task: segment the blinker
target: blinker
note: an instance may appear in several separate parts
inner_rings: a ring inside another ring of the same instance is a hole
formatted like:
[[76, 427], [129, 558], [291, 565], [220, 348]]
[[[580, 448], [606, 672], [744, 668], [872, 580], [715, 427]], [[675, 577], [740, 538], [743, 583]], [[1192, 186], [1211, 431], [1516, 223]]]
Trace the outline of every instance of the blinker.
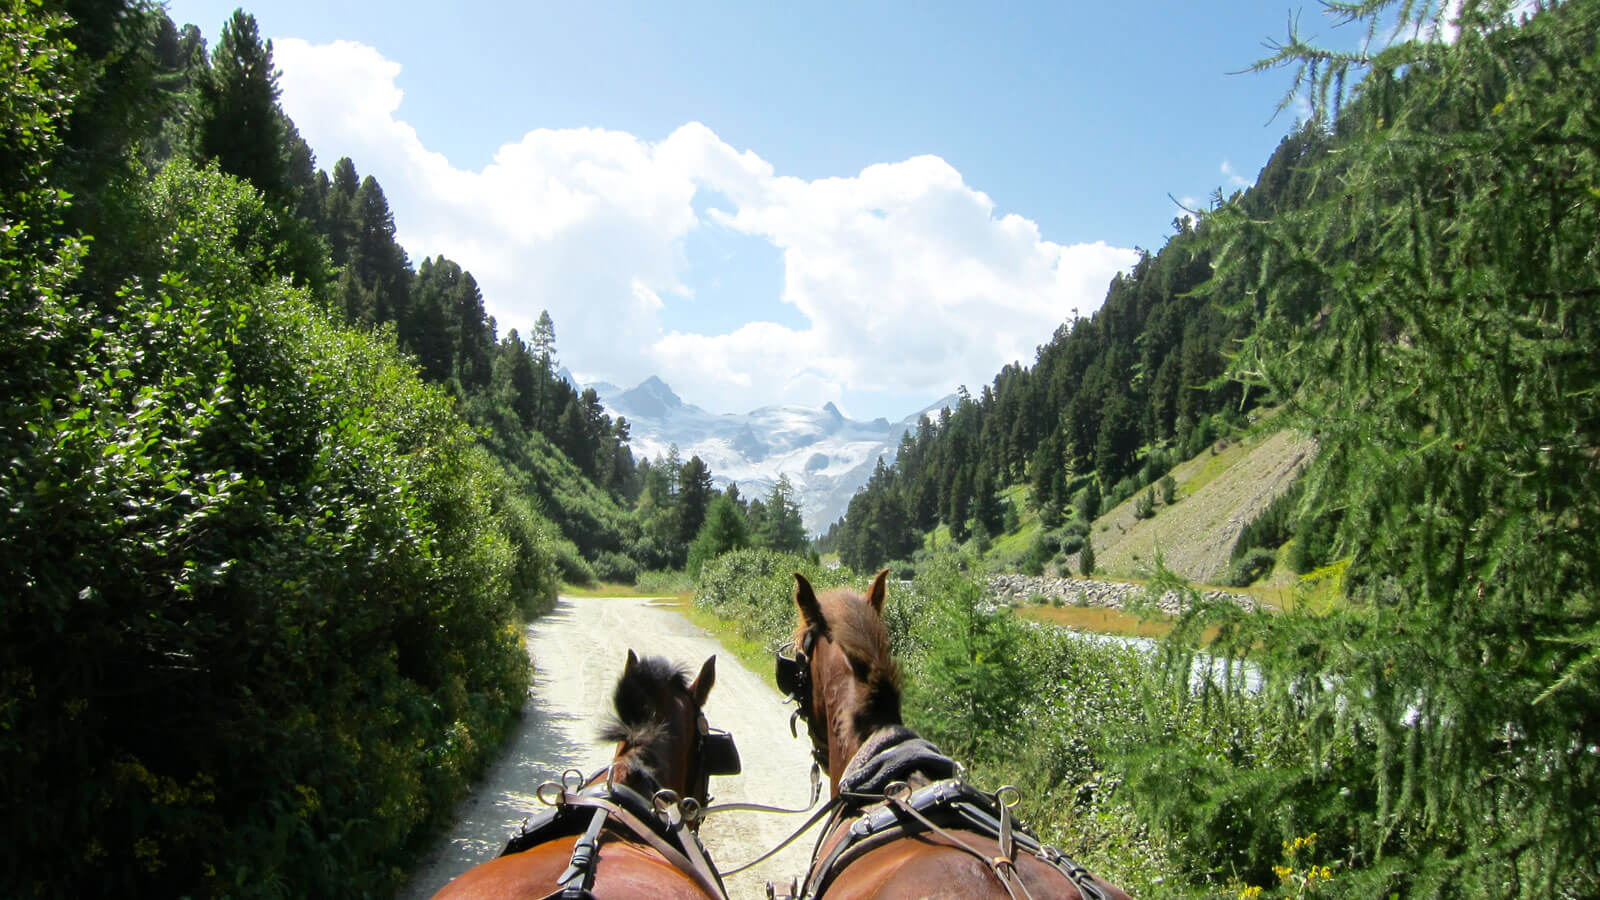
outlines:
[[720, 776], [741, 774], [742, 768], [740, 756], [731, 733], [718, 729], [709, 729], [701, 738], [701, 757], [707, 774]]
[[[807, 632], [801, 645], [797, 647], [793, 642], [784, 645], [775, 655], [775, 680], [779, 688], [786, 696], [795, 700], [802, 709], [810, 705], [811, 697], [810, 668], [809, 655], [814, 645], [814, 634]], [[785, 651], [789, 651], [790, 655], [785, 655]]]
[[775, 670], [775, 679], [779, 690], [788, 696], [798, 698], [801, 687], [801, 663], [798, 658], [784, 656], [781, 651], [776, 655]]

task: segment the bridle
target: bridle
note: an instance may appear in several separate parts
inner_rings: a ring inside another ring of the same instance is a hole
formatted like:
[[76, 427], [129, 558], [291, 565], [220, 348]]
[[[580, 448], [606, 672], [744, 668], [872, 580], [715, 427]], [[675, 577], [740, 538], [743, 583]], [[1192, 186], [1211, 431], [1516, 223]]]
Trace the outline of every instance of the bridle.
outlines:
[[775, 654], [775, 680], [780, 691], [789, 699], [795, 701], [796, 707], [790, 718], [791, 735], [797, 737], [796, 719], [805, 720], [813, 744], [812, 757], [824, 771], [828, 768], [827, 742], [820, 740], [811, 713], [814, 690], [811, 669], [811, 658], [817, 638], [816, 630], [807, 628], [798, 646], [792, 641], [785, 644]]

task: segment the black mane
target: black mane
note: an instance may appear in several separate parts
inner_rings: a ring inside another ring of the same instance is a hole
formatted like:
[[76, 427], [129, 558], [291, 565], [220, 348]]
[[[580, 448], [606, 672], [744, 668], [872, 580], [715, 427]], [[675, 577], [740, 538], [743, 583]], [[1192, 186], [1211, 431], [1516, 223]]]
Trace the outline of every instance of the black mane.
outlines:
[[655, 706], [656, 699], [672, 689], [687, 695], [690, 689], [687, 671], [681, 666], [659, 656], [645, 656], [638, 659], [635, 665], [628, 667], [619, 679], [613, 694], [615, 717], [603, 727], [599, 738], [604, 741], [621, 741], [640, 748], [648, 747], [658, 739], [667, 720]]

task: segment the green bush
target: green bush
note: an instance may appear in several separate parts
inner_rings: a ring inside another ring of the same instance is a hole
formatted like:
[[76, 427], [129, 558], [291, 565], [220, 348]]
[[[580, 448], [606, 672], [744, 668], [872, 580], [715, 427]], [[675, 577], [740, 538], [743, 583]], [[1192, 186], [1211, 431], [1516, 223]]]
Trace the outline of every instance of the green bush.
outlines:
[[885, 568], [890, 570], [891, 578], [899, 580], [909, 580], [914, 579], [918, 571], [918, 565], [914, 560], [895, 560], [885, 563]]
[[594, 569], [575, 544], [563, 538], [552, 541], [555, 557], [555, 566], [562, 581], [568, 584], [583, 586], [593, 585], [597, 579]]
[[103, 198], [142, 240], [126, 242], [128, 278], [116, 294], [71, 295], [63, 271], [53, 287], [7, 299], [7, 326], [26, 315], [30, 328], [5, 329], [9, 364], [0, 373], [7, 402], [0, 410], [0, 493], [9, 509], [0, 545], [0, 582], [8, 586], [1, 628], [0, 786], [10, 858], [26, 862], [0, 870], [0, 892], [8, 896], [178, 896], [262, 892], [323, 895], [392, 893], [407, 842], [447, 817], [518, 711], [529, 681], [515, 594], [549, 591], [541, 521], [510, 498], [504, 475], [484, 458], [444, 392], [422, 383], [388, 336], [334, 328], [305, 297], [274, 278], [264, 242], [273, 215], [242, 182], [174, 161], [155, 180]]
[[636, 588], [643, 592], [670, 595], [692, 590], [694, 583], [685, 572], [673, 570], [655, 570], [641, 573], [635, 583]]
[[724, 554], [704, 565], [695, 589], [695, 603], [720, 617], [737, 623], [743, 638], [763, 643], [774, 650], [786, 641], [797, 623], [797, 612], [792, 600], [795, 588], [794, 573], [802, 573], [819, 592], [829, 587], [848, 585], [863, 591], [868, 585], [845, 568], [827, 569], [804, 557], [763, 549], [743, 549]]
[[612, 583], [633, 584], [637, 581], [640, 571], [638, 564], [630, 558], [622, 554], [603, 550], [592, 563], [593, 573], [599, 580]]
[[1226, 575], [1227, 582], [1230, 586], [1243, 587], [1254, 583], [1272, 570], [1276, 563], [1276, 555], [1273, 551], [1262, 548], [1254, 548], [1230, 565]]

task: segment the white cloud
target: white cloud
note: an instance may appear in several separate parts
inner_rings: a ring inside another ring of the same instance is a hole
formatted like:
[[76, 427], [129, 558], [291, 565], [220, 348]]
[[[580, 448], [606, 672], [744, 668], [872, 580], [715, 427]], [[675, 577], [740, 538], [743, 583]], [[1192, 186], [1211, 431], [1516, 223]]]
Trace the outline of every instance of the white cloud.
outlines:
[[[562, 360], [581, 374], [625, 385], [657, 372], [691, 402], [719, 410], [744, 410], [767, 403], [870, 405], [872, 396], [935, 398], [962, 382], [977, 388], [1007, 362], [1032, 359], [1033, 351], [1074, 308], [1085, 316], [1099, 306], [1111, 275], [1135, 262], [1135, 252], [1098, 243], [1063, 246], [1044, 239], [1033, 221], [996, 211], [992, 200], [936, 155], [870, 166], [856, 176], [808, 180], [780, 175], [754, 152], [733, 149], [704, 124], [687, 123], [657, 143], [607, 129], [535, 130], [500, 148], [480, 172], [456, 169], [398, 116], [402, 95], [395, 82], [401, 67], [367, 46], [345, 42], [316, 46], [294, 39], [275, 40], [285, 108], [325, 164], [347, 154], [382, 183], [396, 214], [401, 241], [415, 257], [444, 253], [475, 273], [500, 327], [526, 330], [542, 308], [552, 312]], [[686, 283], [685, 237], [695, 228], [727, 228], [768, 241], [783, 253], [782, 301], [799, 311], [804, 328], [754, 321], [725, 334], [695, 334], [675, 325], [675, 312], [695, 287]], [[718, 192], [732, 205], [698, 218], [691, 203], [700, 189]]]
[[1221, 173], [1227, 178], [1230, 186], [1234, 188], [1243, 188], [1252, 185], [1252, 180], [1244, 177], [1237, 172], [1233, 167], [1230, 161], [1225, 159], [1221, 164], [1220, 169]]

